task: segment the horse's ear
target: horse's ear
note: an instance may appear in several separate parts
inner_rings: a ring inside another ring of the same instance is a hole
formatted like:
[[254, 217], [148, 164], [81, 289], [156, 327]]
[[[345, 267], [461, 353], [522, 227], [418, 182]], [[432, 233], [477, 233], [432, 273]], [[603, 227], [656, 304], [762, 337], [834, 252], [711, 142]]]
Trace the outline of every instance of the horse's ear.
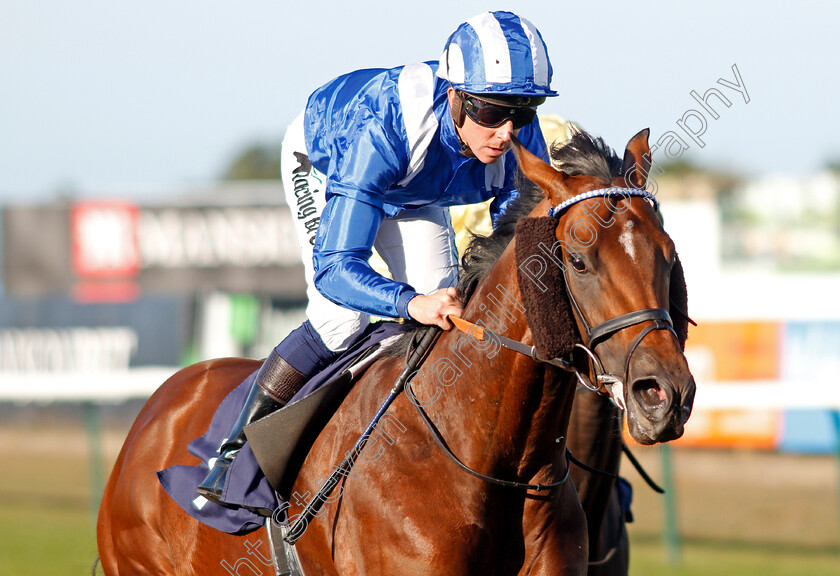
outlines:
[[555, 204], [562, 201], [566, 195], [565, 184], [568, 177], [562, 172], [555, 169], [529, 151], [515, 136], [511, 135], [514, 153], [521, 170], [525, 177], [538, 186], [546, 197]]
[[650, 131], [646, 128], [639, 132], [631, 138], [626, 148], [623, 161], [623, 172], [625, 185], [630, 187], [642, 189], [646, 187], [649, 172], [651, 165], [650, 150], [648, 140]]

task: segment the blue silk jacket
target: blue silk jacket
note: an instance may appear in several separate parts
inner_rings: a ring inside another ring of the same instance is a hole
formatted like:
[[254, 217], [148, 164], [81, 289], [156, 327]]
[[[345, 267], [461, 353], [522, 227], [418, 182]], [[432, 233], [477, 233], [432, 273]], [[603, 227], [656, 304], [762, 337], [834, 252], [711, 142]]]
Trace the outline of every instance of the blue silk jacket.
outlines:
[[[394, 216], [403, 210], [431, 205], [441, 207], [477, 203], [493, 198], [491, 213], [494, 224], [517, 193], [514, 187], [516, 161], [511, 151], [491, 165], [463, 156], [445, 94], [449, 84], [436, 76], [437, 61], [390, 69], [367, 69], [340, 76], [317, 90], [309, 97], [304, 118], [304, 131], [309, 158], [314, 167], [327, 176], [326, 195], [327, 203], [321, 217], [313, 253], [315, 287], [328, 299], [346, 308], [379, 316], [408, 318], [407, 303], [416, 293], [410, 285], [385, 278], [374, 271], [368, 263], [379, 226], [386, 216]], [[543, 159], [547, 158], [545, 142], [536, 120], [520, 130], [518, 137], [528, 149]]]

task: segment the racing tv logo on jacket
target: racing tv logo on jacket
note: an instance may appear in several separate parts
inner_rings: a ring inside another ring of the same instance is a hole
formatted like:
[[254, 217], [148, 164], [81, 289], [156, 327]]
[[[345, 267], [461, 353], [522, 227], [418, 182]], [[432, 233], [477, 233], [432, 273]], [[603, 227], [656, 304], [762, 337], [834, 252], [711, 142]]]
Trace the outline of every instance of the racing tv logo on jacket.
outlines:
[[294, 190], [297, 206], [296, 218], [303, 222], [310, 244], [314, 245], [320, 218], [314, 195], [320, 193], [319, 188], [311, 186], [317, 183], [323, 184], [306, 154], [299, 152], [294, 152], [295, 158], [300, 165], [292, 171], [293, 175]]

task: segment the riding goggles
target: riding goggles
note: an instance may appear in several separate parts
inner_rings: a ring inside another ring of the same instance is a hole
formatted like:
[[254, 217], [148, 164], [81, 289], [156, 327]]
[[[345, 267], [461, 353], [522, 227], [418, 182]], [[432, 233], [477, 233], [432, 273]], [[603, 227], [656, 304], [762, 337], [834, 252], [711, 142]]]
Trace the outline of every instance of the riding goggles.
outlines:
[[[517, 106], [491, 102], [463, 92], [456, 89], [455, 93], [462, 102], [463, 108], [467, 115], [477, 124], [484, 127], [493, 128], [500, 126], [508, 121], [512, 121], [513, 129], [519, 129], [533, 122], [537, 114], [536, 106], [521, 105]], [[535, 100], [539, 105], [545, 98], [522, 99], [525, 100]]]

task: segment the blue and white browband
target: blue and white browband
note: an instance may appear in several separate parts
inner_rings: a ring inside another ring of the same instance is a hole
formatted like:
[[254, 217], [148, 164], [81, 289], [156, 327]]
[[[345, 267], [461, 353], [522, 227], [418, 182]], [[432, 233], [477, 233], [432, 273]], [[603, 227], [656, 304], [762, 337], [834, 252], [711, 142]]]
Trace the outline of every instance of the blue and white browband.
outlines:
[[561, 212], [574, 204], [596, 197], [620, 196], [626, 198], [633, 196], [642, 197], [650, 201], [657, 213], [659, 209], [659, 204], [654, 194], [641, 189], [617, 187], [610, 187], [608, 188], [598, 189], [577, 195], [549, 209], [548, 215], [552, 217], [558, 217]]

